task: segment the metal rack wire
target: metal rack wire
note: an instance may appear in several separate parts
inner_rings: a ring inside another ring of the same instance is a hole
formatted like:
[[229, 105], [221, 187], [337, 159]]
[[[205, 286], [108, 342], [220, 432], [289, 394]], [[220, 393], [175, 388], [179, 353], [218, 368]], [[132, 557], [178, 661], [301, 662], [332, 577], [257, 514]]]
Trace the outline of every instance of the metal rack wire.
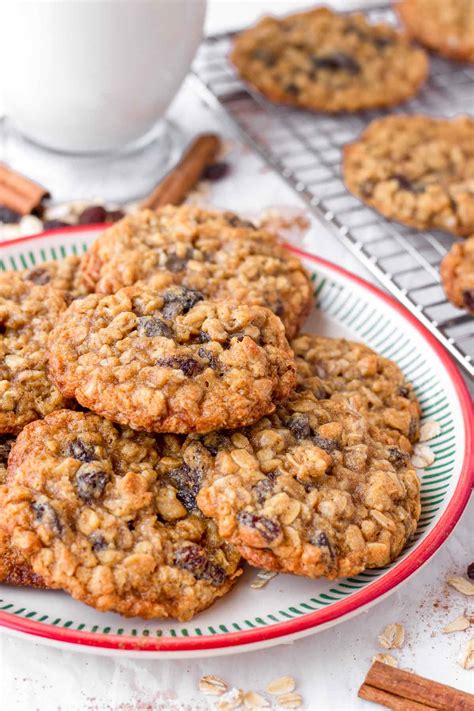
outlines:
[[[272, 104], [238, 79], [228, 59], [232, 37], [231, 33], [208, 37], [203, 44], [194, 64], [192, 77], [196, 89], [212, 109], [230, 120], [240, 137], [263, 157], [301, 197], [316, 216], [323, 220], [337, 238], [374, 274], [384, 287], [398, 298], [443, 344], [470, 376], [474, 378], [474, 317], [455, 308], [447, 301], [440, 283], [439, 266], [441, 260], [453, 243], [453, 237], [437, 231], [420, 232], [386, 220], [351, 195], [344, 186], [341, 174], [341, 150], [344, 144], [353, 140], [371, 120], [384, 114], [380, 111], [338, 115], [315, 114]], [[463, 113], [472, 113], [474, 104], [474, 66], [452, 63], [433, 56], [429, 82], [415, 99], [394, 111], [447, 116]], [[395, 23], [394, 13], [386, 6], [368, 9], [367, 14], [371, 20]]]

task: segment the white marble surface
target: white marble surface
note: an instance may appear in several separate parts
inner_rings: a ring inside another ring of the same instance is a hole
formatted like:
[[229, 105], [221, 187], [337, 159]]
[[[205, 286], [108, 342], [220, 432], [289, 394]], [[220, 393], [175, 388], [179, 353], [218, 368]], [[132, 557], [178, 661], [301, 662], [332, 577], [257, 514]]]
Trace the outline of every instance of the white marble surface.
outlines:
[[[198, 711], [214, 707], [196, 688], [201, 674], [217, 673], [235, 686], [262, 691], [271, 678], [287, 673], [295, 676], [307, 710], [372, 709], [373, 705], [358, 700], [357, 691], [375, 653], [383, 651], [377, 642], [377, 636], [386, 624], [399, 621], [405, 625], [407, 638], [404, 648], [394, 653], [402, 666], [470, 692], [474, 691], [473, 672], [464, 670], [455, 662], [461, 647], [473, 633], [468, 631], [445, 635], [440, 631], [445, 624], [469, 607], [467, 598], [447, 588], [445, 580], [447, 574], [464, 574], [467, 564], [474, 560], [473, 535], [474, 502], [472, 500], [461, 521], [448, 541], [423, 570], [388, 598], [352, 620], [295, 643], [253, 653], [195, 661], [155, 661], [115, 660], [90, 654], [78, 654], [50, 648], [0, 632], [0, 708], [5, 711], [52, 711], [58, 709], [70, 711]], [[233, 171], [227, 179], [216, 184], [210, 199], [217, 206], [252, 212], [268, 206], [298, 205], [298, 200], [279, 179], [266, 171], [258, 159], [235, 142], [228, 158]], [[213, 30], [244, 23], [270, 5], [274, 11], [301, 6], [299, 2], [235, 2], [221, 0], [212, 3], [208, 27]], [[215, 128], [224, 131], [188, 87], [184, 87], [173, 107], [172, 115], [189, 137], [200, 131]], [[308, 250], [330, 259], [373, 281], [356, 261], [348, 255], [321, 225], [315, 224], [302, 245]]]

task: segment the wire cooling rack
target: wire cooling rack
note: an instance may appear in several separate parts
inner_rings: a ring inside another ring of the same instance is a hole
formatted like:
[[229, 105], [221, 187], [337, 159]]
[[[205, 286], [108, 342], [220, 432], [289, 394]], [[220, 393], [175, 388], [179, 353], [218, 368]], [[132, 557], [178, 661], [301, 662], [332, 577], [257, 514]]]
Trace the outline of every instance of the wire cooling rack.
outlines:
[[[341, 173], [341, 150], [344, 144], [353, 140], [373, 118], [384, 115], [381, 110], [355, 114], [331, 115], [311, 113], [272, 104], [237, 78], [228, 58], [233, 35], [229, 33], [209, 37], [202, 45], [195, 62], [192, 75], [195, 87], [210, 107], [231, 122], [241, 138], [262, 156], [267, 163], [299, 194], [315, 215], [323, 221], [340, 241], [373, 273], [386, 289], [394, 294], [443, 344], [469, 374], [474, 377], [474, 318], [454, 307], [446, 300], [440, 281], [439, 268], [441, 260], [453, 243], [453, 237], [437, 231], [420, 232], [386, 220], [352, 196], [344, 186]], [[474, 104], [474, 67], [432, 57], [430, 79], [420, 94], [409, 103], [398, 107], [394, 111], [450, 116], [460, 113], [472, 113]], [[386, 6], [370, 8], [366, 13], [371, 20], [396, 23], [394, 13]]]

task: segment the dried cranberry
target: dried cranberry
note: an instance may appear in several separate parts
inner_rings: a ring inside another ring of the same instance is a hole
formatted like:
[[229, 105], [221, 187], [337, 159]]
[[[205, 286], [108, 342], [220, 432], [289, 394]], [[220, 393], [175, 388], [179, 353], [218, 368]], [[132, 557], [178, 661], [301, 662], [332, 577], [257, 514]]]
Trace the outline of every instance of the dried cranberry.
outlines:
[[56, 219], [52, 219], [44, 221], [43, 226], [45, 230], [54, 229], [58, 229], [71, 226], [71, 223], [66, 222], [62, 220]]
[[63, 525], [58, 514], [50, 504], [46, 502], [32, 502], [31, 507], [35, 514], [36, 518], [58, 535], [61, 535], [63, 531]]
[[204, 365], [193, 358], [187, 357], [168, 356], [168, 357], [161, 358], [156, 361], [156, 365], [160, 367], [168, 367], [174, 369], [178, 369], [182, 371], [186, 377], [192, 377], [197, 375], [204, 370]]
[[267, 543], [270, 543], [276, 539], [281, 535], [281, 528], [279, 523], [275, 520], [262, 515], [254, 514], [248, 511], [244, 510], [237, 514], [237, 520], [240, 525], [244, 527], [253, 529], [257, 531]]
[[78, 495], [83, 502], [87, 503], [91, 503], [100, 499], [104, 493], [107, 484], [109, 480], [109, 476], [107, 472], [93, 465], [83, 464], [76, 473], [76, 487]]
[[302, 439], [309, 438], [311, 434], [311, 430], [308, 415], [301, 413], [295, 413], [291, 415], [286, 424], [291, 433], [299, 440]]
[[329, 54], [321, 56], [316, 56], [312, 57], [312, 64], [317, 69], [323, 69], [331, 71], [335, 71], [344, 70], [354, 75], [360, 73], [360, 66], [354, 58], [342, 52], [334, 52]]
[[44, 285], [50, 283], [50, 275], [46, 269], [39, 267], [38, 268], [28, 271], [25, 276], [24, 279], [32, 282], [37, 285]]
[[189, 512], [196, 510], [196, 497], [199, 492], [202, 478], [202, 474], [200, 470], [190, 467], [185, 463], [180, 467], [172, 470], [168, 472], [167, 476], [177, 491], [177, 497]]
[[66, 450], [66, 456], [68, 456], [78, 460], [84, 463], [88, 463], [96, 459], [95, 450], [94, 446], [86, 443], [78, 437], [77, 439], [70, 442]]
[[22, 216], [15, 211], [5, 206], [0, 206], [0, 223], [16, 224], [20, 222]]
[[474, 580], [474, 562], [473, 562], [469, 564], [467, 568], [467, 575], [470, 579]]
[[186, 313], [200, 301], [204, 299], [203, 294], [199, 291], [182, 286], [176, 286], [165, 291], [163, 296], [164, 302], [163, 314], [165, 318], [172, 320], [176, 315]]
[[464, 290], [462, 294], [463, 298], [463, 302], [465, 306], [469, 309], [474, 311], [474, 289], [467, 289], [469, 290]]
[[170, 326], [166, 322], [159, 318], [151, 316], [138, 317], [137, 327], [138, 335], [148, 337], [158, 337], [173, 338], [173, 332]]
[[218, 181], [222, 179], [228, 175], [230, 171], [230, 167], [228, 163], [224, 162], [217, 162], [209, 165], [205, 168], [200, 178], [211, 181]]
[[98, 205], [94, 205], [84, 209], [80, 215], [79, 214], [78, 223], [81, 225], [94, 224], [99, 223], [103, 223], [107, 221], [107, 213], [106, 209], [102, 206]]

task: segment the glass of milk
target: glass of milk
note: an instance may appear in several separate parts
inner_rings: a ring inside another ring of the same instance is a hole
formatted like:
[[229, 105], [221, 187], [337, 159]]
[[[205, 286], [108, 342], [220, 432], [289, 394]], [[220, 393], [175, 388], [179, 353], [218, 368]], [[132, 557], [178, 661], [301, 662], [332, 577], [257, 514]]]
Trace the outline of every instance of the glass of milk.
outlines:
[[[39, 174], [38, 160], [43, 149], [56, 154], [55, 160], [50, 154], [50, 165], [61, 156], [69, 156], [69, 164], [77, 169], [86, 167], [83, 181], [92, 165], [97, 172], [101, 159], [110, 161], [129, 162], [135, 153], [143, 158], [145, 147], [154, 142], [155, 163], [166, 164], [172, 142], [165, 120], [166, 112], [187, 73], [201, 39], [206, 5], [206, 0], [3, 0], [0, 12], [0, 20], [3, 31], [0, 46], [0, 94], [10, 133], [5, 143], [8, 156], [0, 156], [14, 167], [13, 159], [45, 183]], [[49, 171], [43, 156], [43, 171]]]

